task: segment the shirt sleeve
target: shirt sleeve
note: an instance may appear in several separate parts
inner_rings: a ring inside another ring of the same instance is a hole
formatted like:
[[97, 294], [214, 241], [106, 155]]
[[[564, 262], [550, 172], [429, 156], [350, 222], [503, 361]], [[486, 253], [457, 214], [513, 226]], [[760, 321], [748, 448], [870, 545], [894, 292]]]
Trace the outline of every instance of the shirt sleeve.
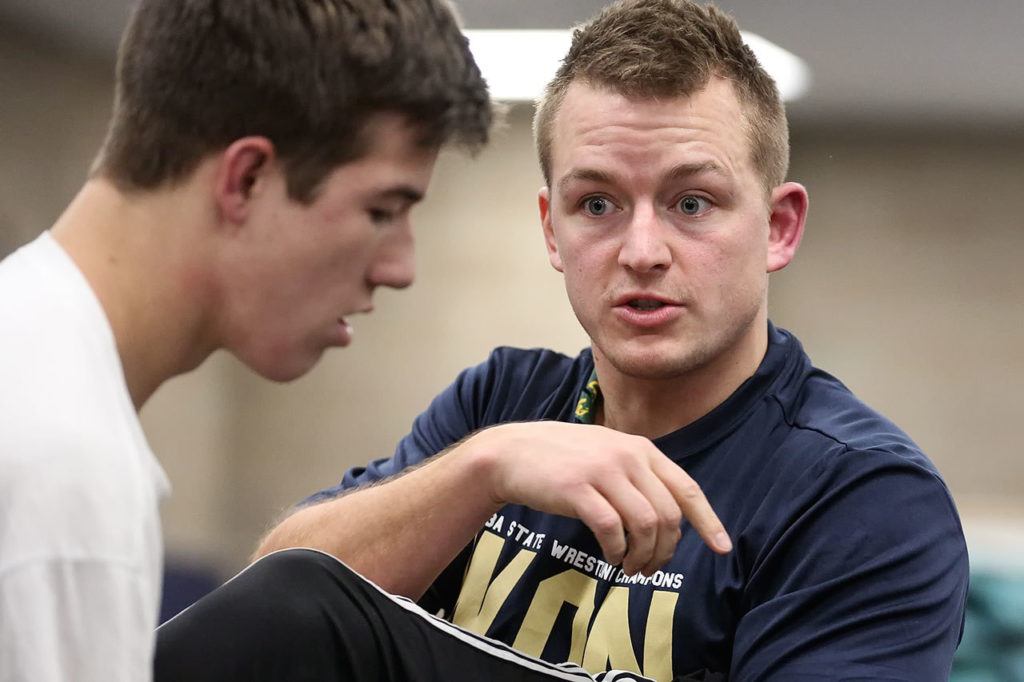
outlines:
[[811, 680], [948, 680], [953, 656], [961, 635], [968, 582], [968, 557], [960, 521], [947, 489], [935, 473], [886, 453], [848, 452], [804, 476], [789, 517], [771, 541], [758, 548], [749, 568], [741, 619], [735, 635], [730, 679], [739, 682], [764, 679]]
[[150, 622], [144, 608], [146, 581], [138, 570], [116, 562], [49, 560], [23, 562], [4, 571], [0, 578], [0, 681], [60, 682], [74, 680], [81, 682], [137, 682], [151, 679], [154, 622]]

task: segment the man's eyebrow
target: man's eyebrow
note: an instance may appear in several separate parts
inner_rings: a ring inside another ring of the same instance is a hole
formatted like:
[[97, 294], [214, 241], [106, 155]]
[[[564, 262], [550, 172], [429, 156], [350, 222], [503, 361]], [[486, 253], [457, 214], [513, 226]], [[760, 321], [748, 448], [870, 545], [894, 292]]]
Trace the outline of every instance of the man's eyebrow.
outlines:
[[397, 185], [399, 186], [390, 187], [376, 194], [376, 198], [380, 200], [389, 200], [396, 199], [404, 201], [410, 204], [414, 204], [420, 202], [424, 197], [423, 192], [409, 185]]
[[573, 170], [561, 178], [558, 183], [558, 189], [564, 192], [567, 186], [573, 182], [579, 181], [609, 184], [613, 183], [613, 177], [607, 172], [595, 169], [588, 169], [585, 168]]
[[671, 169], [667, 175], [668, 178], [678, 180], [700, 175], [716, 175], [726, 179], [732, 178], [732, 174], [724, 167], [713, 161], [707, 161], [696, 163], [686, 163], [680, 164]]
[[[706, 161], [694, 163], [685, 163], [675, 166], [667, 173], [666, 177], [675, 180], [683, 179], [701, 175], [716, 175], [728, 180], [732, 177], [731, 173], [721, 165], [713, 161]], [[583, 168], [573, 170], [561, 178], [558, 183], [559, 190], [564, 192], [567, 186], [573, 182], [581, 181], [608, 184], [613, 183], [614, 179], [611, 174], [601, 170]]]

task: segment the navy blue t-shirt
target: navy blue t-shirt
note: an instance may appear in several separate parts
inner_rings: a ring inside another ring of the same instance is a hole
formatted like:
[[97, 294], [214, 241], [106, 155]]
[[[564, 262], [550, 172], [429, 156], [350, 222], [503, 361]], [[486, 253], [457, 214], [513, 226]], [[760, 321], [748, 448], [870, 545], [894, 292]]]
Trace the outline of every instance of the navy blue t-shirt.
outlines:
[[[551, 661], [573, 660], [594, 672], [611, 668], [636, 671], [659, 681], [714, 672], [735, 680], [945, 680], [962, 630], [968, 575], [967, 550], [955, 506], [935, 467], [904, 432], [859, 401], [839, 380], [813, 367], [796, 338], [771, 326], [768, 352], [756, 373], [723, 403], [701, 419], [653, 442], [699, 484], [733, 539], [735, 550], [726, 556], [715, 555], [686, 523], [674, 558], [651, 578], [631, 578], [604, 562], [596, 539], [580, 521], [510, 505], [500, 510], [424, 596], [424, 607], [443, 610], [454, 622]], [[309, 498], [315, 501], [391, 475], [434, 454], [480, 428], [511, 421], [548, 420], [572, 421], [577, 399], [594, 366], [589, 349], [573, 359], [547, 350], [498, 349], [482, 364], [464, 371], [417, 419], [393, 457], [348, 471], [340, 485]]]

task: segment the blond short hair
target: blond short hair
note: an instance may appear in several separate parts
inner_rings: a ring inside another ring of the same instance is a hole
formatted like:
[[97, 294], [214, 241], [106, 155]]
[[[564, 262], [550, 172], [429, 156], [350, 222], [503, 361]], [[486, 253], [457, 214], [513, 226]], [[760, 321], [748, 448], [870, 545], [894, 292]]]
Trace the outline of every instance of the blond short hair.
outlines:
[[551, 185], [551, 164], [554, 120], [569, 87], [574, 82], [582, 82], [611, 90], [627, 97], [640, 99], [691, 96], [705, 88], [713, 76], [722, 77], [732, 82], [745, 115], [751, 151], [751, 160], [767, 191], [784, 182], [789, 164], [788, 125], [777, 87], [745, 43], [734, 20], [712, 5], [702, 6], [688, 0], [620, 0], [601, 11], [594, 19], [575, 30], [571, 48], [538, 104], [534, 122], [534, 132], [540, 164], [547, 184]]

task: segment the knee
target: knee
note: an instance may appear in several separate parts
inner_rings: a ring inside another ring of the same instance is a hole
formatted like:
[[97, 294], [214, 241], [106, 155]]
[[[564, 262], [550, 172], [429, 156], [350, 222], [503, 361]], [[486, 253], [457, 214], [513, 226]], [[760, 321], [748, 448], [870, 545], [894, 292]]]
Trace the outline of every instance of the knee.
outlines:
[[262, 557], [234, 580], [245, 580], [244, 590], [247, 594], [247, 599], [264, 606], [265, 615], [279, 628], [283, 626], [294, 627], [297, 631], [310, 628], [327, 617], [327, 603], [332, 600], [335, 568], [340, 565], [336, 559], [319, 551], [304, 549], [286, 549]]

